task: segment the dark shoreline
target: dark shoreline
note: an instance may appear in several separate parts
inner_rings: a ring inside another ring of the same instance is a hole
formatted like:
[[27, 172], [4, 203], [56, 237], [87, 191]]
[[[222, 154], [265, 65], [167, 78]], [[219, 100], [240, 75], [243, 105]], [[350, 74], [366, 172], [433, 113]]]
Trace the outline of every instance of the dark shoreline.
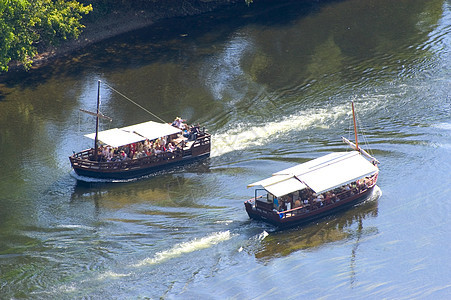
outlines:
[[[189, 0], [182, 3], [166, 4], [156, 4], [141, 10], [114, 11], [96, 21], [88, 21], [84, 23], [86, 26], [78, 39], [65, 42], [57, 46], [52, 47], [39, 51], [38, 55], [33, 58], [33, 63], [31, 69], [37, 69], [49, 63], [57, 58], [88, 46], [119, 35], [141, 29], [150, 26], [159, 21], [165, 20], [178, 17], [191, 16], [203, 14], [225, 6], [241, 2], [246, 6], [245, 0]], [[16, 73], [27, 72], [21, 65], [12, 63], [9, 67], [9, 71], [0, 75], [0, 79]]]

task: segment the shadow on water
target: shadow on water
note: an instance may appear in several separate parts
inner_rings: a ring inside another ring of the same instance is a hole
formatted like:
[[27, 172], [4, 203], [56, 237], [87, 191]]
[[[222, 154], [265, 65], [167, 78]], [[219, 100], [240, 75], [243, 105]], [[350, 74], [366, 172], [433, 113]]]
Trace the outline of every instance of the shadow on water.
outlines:
[[287, 256], [296, 251], [305, 250], [320, 247], [326, 244], [341, 241], [355, 240], [359, 241], [364, 238], [372, 236], [378, 233], [378, 229], [371, 226], [367, 227], [363, 225], [363, 220], [370, 218], [378, 217], [378, 198], [381, 196], [379, 187], [368, 200], [344, 211], [339, 212], [309, 224], [281, 231], [274, 231], [263, 234], [261, 243], [254, 249], [255, 258], [265, 260]]
[[[276, 5], [273, 1], [257, 1], [249, 7], [240, 2], [212, 12], [198, 16], [180, 17], [159, 21], [148, 27], [124, 34], [99, 42], [77, 51], [40, 63], [39, 66], [27, 72], [20, 70], [12, 70], [5, 74], [0, 75], [0, 81], [10, 87], [19, 85], [22, 89], [36, 87], [55, 77], [62, 76], [69, 78], [80, 78], [88, 72], [104, 73], [146, 65], [158, 62], [176, 61], [180, 64], [191, 63], [194, 52], [199, 52], [197, 59], [213, 54], [213, 50], [208, 50], [212, 43], [224, 43], [241, 27], [251, 24], [258, 24], [262, 26], [282, 26], [317, 11], [325, 4], [343, 1], [339, 0], [296, 1], [291, 0], [287, 1], [278, 1]], [[203, 44], [206, 48], [199, 51], [198, 46]], [[235, 22], [230, 22], [231, 18]]]
[[183, 167], [178, 167], [169, 171], [165, 171], [128, 181], [109, 182], [76, 180], [74, 188], [71, 197], [71, 202], [74, 203], [94, 200], [96, 207], [118, 207], [127, 206], [140, 203], [149, 203], [154, 206], [165, 207], [205, 207], [195, 203], [195, 199], [202, 197], [208, 190], [208, 186], [204, 185], [195, 178], [190, 176], [194, 174], [200, 175], [210, 173], [210, 166], [208, 162], [198, 164], [190, 164]]

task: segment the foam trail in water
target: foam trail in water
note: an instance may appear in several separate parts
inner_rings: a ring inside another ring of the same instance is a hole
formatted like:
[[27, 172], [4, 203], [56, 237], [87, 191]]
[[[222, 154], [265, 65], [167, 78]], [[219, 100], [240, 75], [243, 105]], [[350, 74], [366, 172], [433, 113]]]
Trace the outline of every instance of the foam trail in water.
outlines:
[[70, 229], [79, 229], [92, 230], [96, 230], [93, 227], [81, 225], [65, 224], [61, 224], [56, 226], [57, 228]]
[[264, 124], [260, 126], [255, 126], [250, 128], [238, 125], [234, 128], [224, 133], [214, 135], [212, 139], [214, 141], [211, 155], [212, 157], [219, 156], [226, 153], [234, 151], [262, 145], [271, 140], [274, 140], [278, 135], [287, 133], [293, 131], [305, 130], [313, 126], [327, 126], [324, 124], [330, 124], [332, 120], [343, 118], [351, 113], [349, 105], [343, 105], [328, 109], [312, 109], [301, 112], [299, 115], [293, 115], [286, 117], [279, 121], [275, 121]]
[[208, 248], [219, 243], [230, 239], [231, 235], [229, 231], [221, 232], [214, 233], [210, 235], [200, 239], [195, 239], [191, 241], [175, 245], [174, 247], [168, 250], [162, 251], [157, 253], [151, 258], [147, 258], [136, 264], [135, 267], [139, 267], [147, 265], [152, 265], [160, 263], [170, 259], [178, 257], [184, 254]]
[[256, 239], [260, 241], [264, 240], [269, 234], [267, 233], [269, 232], [264, 231], [263, 232], [258, 235], [257, 235]]

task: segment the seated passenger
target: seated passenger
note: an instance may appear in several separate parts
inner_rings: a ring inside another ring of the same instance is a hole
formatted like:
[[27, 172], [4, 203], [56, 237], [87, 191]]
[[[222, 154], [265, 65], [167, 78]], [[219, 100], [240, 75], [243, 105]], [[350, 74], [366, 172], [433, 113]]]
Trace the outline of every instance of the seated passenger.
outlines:
[[109, 147], [107, 149], [107, 155], [106, 159], [107, 161], [111, 161], [113, 158], [114, 153], [113, 148]]
[[314, 200], [315, 203], [317, 207], [319, 207], [323, 206], [323, 204], [324, 196], [321, 194], [317, 196]]
[[175, 146], [174, 142], [170, 142], [172, 143], [169, 143], [167, 149], [168, 147], [168, 151], [172, 152], [176, 150], [176, 146]]
[[295, 208], [301, 207], [301, 202], [298, 198], [295, 202], [294, 207]]
[[157, 144], [155, 148], [154, 147], [155, 153], [155, 154], [159, 154], [163, 152], [160, 145]]
[[120, 153], [120, 159], [122, 160], [126, 160], [127, 159], [127, 155], [123, 149]]

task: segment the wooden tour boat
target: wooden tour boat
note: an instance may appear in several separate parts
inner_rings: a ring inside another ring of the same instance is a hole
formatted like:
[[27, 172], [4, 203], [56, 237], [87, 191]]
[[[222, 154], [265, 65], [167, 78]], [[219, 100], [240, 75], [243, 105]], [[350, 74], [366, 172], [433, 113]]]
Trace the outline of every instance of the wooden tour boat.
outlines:
[[354, 124], [355, 144], [342, 136], [343, 141], [351, 146], [353, 150], [348, 152], [335, 152], [275, 173], [271, 177], [249, 184], [248, 187], [263, 187], [255, 189], [255, 197], [244, 202], [245, 208], [250, 218], [264, 221], [282, 228], [305, 223], [353, 205], [367, 198], [372, 192], [376, 184], [379, 170], [377, 166], [379, 164], [378, 160], [359, 147], [357, 139], [357, 131], [354, 108], [354, 103], [352, 103], [352, 109]]
[[[204, 158], [209, 157], [211, 148], [211, 136], [205, 129], [198, 126], [188, 126], [179, 118], [172, 124], [150, 121], [121, 128], [115, 128], [99, 132], [99, 118], [108, 118], [99, 112], [100, 100], [100, 81], [98, 82], [97, 113], [81, 110], [96, 117], [96, 132], [85, 136], [94, 139], [94, 147], [74, 154], [69, 157], [72, 167], [77, 175], [85, 177], [111, 180], [136, 178], [170, 168], [178, 166]], [[186, 127], [189, 131], [184, 131], [182, 127]]]

